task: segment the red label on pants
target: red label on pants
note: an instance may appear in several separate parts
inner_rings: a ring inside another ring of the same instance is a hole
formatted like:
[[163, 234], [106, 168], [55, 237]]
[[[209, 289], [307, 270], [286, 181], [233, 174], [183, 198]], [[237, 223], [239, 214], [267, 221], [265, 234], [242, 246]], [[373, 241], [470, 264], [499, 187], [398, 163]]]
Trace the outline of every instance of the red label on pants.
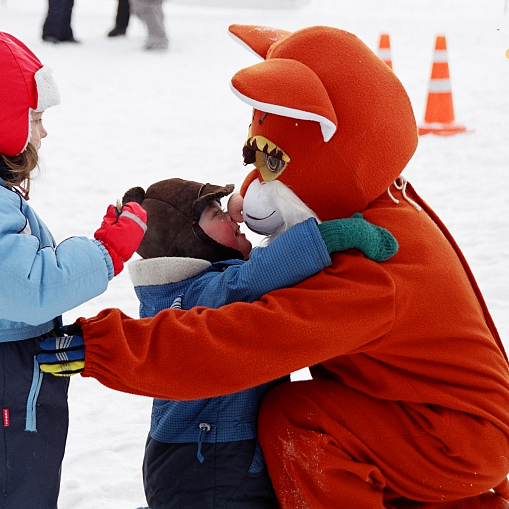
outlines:
[[10, 416], [9, 409], [3, 409], [3, 423], [4, 427], [8, 427], [10, 424]]

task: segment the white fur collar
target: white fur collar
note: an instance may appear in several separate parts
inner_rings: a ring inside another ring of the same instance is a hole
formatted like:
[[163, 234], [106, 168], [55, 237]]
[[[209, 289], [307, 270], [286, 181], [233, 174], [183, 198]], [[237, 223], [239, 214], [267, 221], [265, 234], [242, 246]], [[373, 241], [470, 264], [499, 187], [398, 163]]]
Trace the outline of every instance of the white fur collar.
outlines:
[[134, 260], [128, 264], [129, 273], [134, 286], [148, 286], [175, 283], [197, 275], [210, 267], [211, 263], [205, 260], [201, 259], [178, 257], [162, 257], [160, 258]]

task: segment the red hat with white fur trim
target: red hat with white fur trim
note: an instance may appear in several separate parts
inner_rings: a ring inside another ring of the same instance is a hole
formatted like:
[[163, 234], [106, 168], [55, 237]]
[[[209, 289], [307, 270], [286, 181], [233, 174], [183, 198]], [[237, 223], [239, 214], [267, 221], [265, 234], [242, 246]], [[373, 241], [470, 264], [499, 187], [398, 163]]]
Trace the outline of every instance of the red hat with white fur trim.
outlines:
[[20, 154], [26, 147], [30, 138], [30, 111], [42, 112], [46, 109], [59, 103], [60, 99], [58, 89], [51, 75], [51, 70], [44, 66], [29, 48], [23, 43], [8, 33], [0, 32], [0, 155], [13, 156]]

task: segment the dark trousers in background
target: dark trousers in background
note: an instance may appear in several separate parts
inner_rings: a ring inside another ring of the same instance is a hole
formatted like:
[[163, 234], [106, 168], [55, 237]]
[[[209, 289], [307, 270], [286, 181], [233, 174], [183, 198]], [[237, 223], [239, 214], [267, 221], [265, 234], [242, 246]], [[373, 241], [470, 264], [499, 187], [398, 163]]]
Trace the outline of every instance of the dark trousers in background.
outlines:
[[74, 2], [74, 0], [48, 0], [48, 13], [43, 28], [43, 38], [48, 37], [53, 37], [61, 41], [73, 40], [73, 34], [71, 26], [71, 19]]
[[129, 23], [130, 15], [130, 11], [129, 0], [119, 0], [118, 5], [117, 13], [115, 23], [115, 27], [124, 31], [127, 29]]

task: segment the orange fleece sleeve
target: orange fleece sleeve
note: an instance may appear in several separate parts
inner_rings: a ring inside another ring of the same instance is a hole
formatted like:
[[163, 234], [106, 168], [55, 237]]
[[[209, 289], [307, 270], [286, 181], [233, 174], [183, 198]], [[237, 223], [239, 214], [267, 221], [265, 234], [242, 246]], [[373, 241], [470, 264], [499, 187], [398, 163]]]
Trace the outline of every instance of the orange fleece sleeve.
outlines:
[[360, 351], [378, 343], [391, 328], [394, 320], [394, 283], [382, 266], [357, 255], [337, 254], [332, 266], [292, 288], [271, 292], [255, 303], [234, 303], [219, 309], [195, 308], [188, 311], [167, 309], [152, 318], [132, 319], [117, 309], [104, 310], [92, 319], [80, 319], [86, 347], [86, 360], [83, 375], [94, 377], [106, 386], [120, 391], [167, 399], [196, 399], [236, 392], [283, 376], [301, 368], [313, 365], [337, 356]]

